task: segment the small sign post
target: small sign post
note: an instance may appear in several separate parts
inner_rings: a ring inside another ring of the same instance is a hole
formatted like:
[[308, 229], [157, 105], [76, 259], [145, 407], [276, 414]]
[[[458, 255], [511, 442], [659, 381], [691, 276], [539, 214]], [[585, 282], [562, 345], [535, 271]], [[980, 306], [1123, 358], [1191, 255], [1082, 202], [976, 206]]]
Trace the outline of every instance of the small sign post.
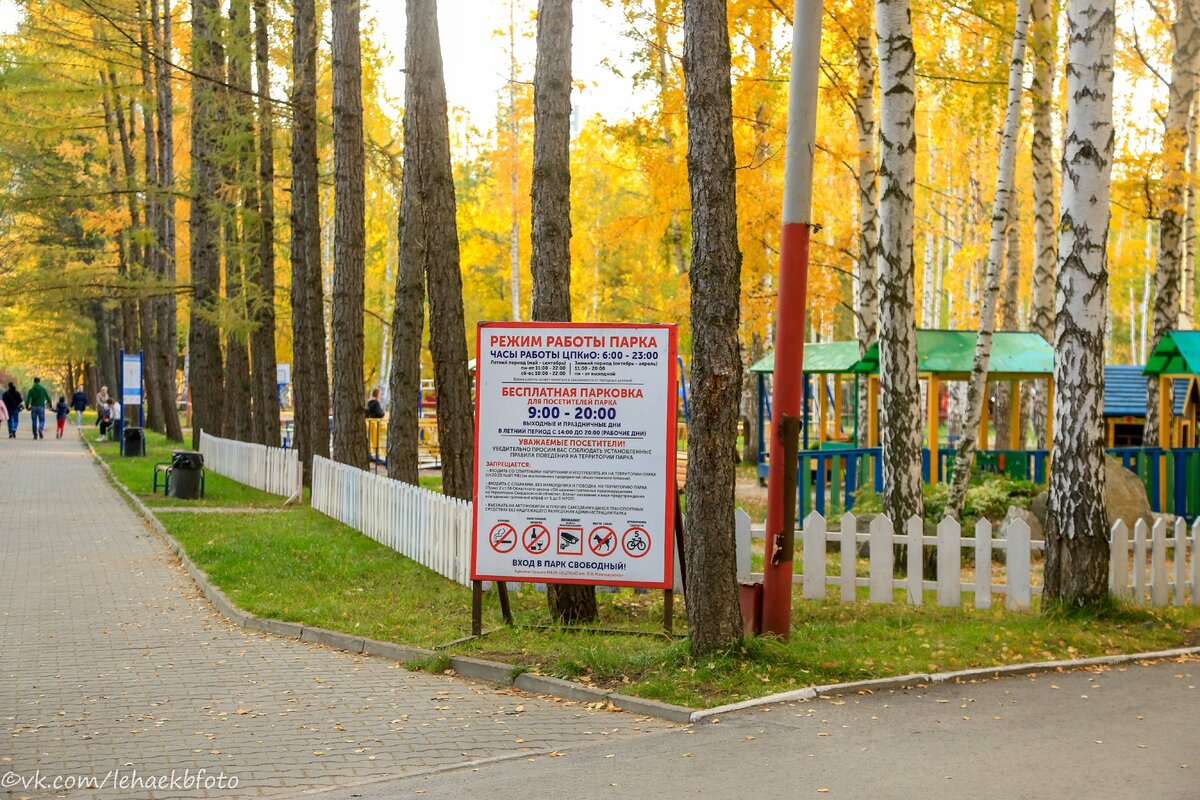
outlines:
[[120, 452], [124, 456], [124, 421], [128, 406], [135, 405], [138, 409], [138, 427], [144, 428], [143, 351], [139, 350], [137, 354], [127, 353], [121, 348], [120, 355], [119, 393], [121, 408], [121, 417], [117, 432]]
[[672, 589], [675, 545], [676, 326], [506, 322], [480, 324], [478, 334], [474, 525], [471, 567], [477, 601], [473, 603], [473, 632], [481, 630], [481, 589], [483, 580], [581, 584]]

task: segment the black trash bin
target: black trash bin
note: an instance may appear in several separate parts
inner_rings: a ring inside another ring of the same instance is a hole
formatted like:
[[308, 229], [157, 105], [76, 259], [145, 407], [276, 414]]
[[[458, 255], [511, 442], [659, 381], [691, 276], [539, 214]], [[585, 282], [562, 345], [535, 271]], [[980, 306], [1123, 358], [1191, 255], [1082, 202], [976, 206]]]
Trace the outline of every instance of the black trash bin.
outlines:
[[176, 498], [192, 499], [200, 497], [203, 471], [203, 457], [201, 453], [190, 451], [175, 451], [173, 455], [169, 495]]
[[123, 448], [122, 449], [122, 455], [126, 457], [143, 457], [145, 454], [145, 441], [143, 429], [139, 427], [125, 427], [122, 433]]

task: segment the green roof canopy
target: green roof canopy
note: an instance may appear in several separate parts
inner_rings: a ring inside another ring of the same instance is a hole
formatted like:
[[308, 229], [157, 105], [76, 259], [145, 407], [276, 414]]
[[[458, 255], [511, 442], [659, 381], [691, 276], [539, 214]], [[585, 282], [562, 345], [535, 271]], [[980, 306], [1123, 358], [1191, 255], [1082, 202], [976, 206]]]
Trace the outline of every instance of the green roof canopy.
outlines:
[[[804, 372], [816, 374], [827, 373], [850, 373], [859, 359], [858, 343], [853, 341], [841, 341], [837, 342], [807, 343], [804, 346]], [[774, 352], [768, 354], [749, 368], [753, 372], [770, 374], [774, 372]]]
[[[999, 331], [994, 333], [989, 368], [989, 377], [997, 380], [1053, 375], [1054, 353], [1050, 345], [1037, 333]], [[917, 331], [918, 373], [954, 379], [967, 379], [972, 371], [977, 331], [935, 330], [923, 329]], [[854, 368], [855, 372], [877, 373], [879, 369], [879, 349], [875, 343]]]
[[1149, 375], [1178, 375], [1183, 374], [1200, 375], [1200, 331], [1172, 331], [1165, 334], [1160, 342], [1148, 359], [1144, 374]]

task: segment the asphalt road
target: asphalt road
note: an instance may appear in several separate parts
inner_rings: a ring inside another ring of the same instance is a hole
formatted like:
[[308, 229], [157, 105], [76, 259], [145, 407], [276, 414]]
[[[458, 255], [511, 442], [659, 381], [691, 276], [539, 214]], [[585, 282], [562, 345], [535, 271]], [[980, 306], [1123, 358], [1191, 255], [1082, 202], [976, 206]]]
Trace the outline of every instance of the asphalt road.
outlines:
[[776, 705], [728, 714], [711, 723], [562, 748], [550, 754], [526, 755], [319, 793], [324, 798], [372, 800], [387, 798], [670, 798], [862, 798], [913, 799], [1005, 798], [1198, 800], [1200, 791], [1200, 659], [1036, 675]]

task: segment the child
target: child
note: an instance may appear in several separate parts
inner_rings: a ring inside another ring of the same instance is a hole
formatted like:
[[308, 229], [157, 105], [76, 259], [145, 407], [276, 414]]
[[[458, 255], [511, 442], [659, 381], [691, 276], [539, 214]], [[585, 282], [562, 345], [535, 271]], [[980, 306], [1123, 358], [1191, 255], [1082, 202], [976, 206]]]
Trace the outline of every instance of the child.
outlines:
[[57, 427], [56, 438], [61, 439], [63, 435], [66, 421], [70, 413], [70, 409], [65, 400], [65, 396], [60, 396], [55, 408]]

